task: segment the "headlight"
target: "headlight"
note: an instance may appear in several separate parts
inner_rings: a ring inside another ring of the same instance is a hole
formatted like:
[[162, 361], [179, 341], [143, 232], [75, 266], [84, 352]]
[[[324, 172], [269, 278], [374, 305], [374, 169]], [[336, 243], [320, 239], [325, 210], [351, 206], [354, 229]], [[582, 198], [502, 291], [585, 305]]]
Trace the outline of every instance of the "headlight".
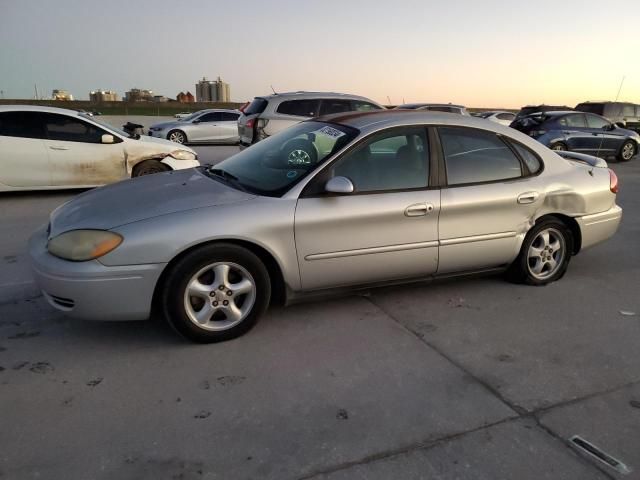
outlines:
[[174, 151], [169, 154], [172, 158], [180, 160], [195, 160], [197, 156], [193, 153], [189, 151], [183, 150], [177, 150], [175, 151]]
[[123, 242], [123, 237], [118, 234], [112, 232], [100, 230], [73, 230], [59, 235], [48, 242], [47, 249], [51, 254], [64, 259], [74, 261], [85, 261], [98, 258], [110, 252], [119, 246]]

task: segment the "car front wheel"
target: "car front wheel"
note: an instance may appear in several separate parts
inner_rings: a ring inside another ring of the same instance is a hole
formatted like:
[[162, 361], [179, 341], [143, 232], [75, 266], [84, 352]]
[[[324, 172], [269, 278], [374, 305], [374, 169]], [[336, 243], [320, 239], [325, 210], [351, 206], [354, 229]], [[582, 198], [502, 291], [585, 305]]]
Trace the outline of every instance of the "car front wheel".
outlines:
[[560, 220], [553, 218], [549, 218], [534, 226], [526, 235], [519, 255], [507, 271], [507, 276], [511, 281], [533, 285], [545, 285], [561, 278], [566, 271], [573, 251], [573, 237], [569, 228]]
[[162, 292], [162, 305], [165, 316], [169, 322], [180, 334], [193, 341], [201, 343], [210, 343], [228, 340], [244, 334], [254, 326], [267, 308], [271, 294], [269, 274], [261, 260], [249, 250], [232, 244], [220, 243], [203, 246], [190, 252], [178, 261], [167, 275]]
[[167, 135], [167, 139], [176, 143], [183, 144], [187, 143], [187, 138], [183, 131], [177, 130], [171, 130]]

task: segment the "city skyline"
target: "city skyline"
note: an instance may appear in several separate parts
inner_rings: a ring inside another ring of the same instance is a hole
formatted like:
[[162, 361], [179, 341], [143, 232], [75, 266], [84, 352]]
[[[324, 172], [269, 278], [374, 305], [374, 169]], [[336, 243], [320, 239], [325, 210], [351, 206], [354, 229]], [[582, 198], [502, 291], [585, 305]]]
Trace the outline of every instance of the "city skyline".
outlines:
[[[593, 0], [560, 3], [542, 0], [533, 5], [515, 5], [495, 0], [479, 2], [461, 0], [452, 6], [413, 0], [399, 0], [389, 5], [329, 0], [303, 8], [292, 0], [274, 0], [266, 4], [254, 1], [241, 5], [199, 0], [186, 0], [180, 9], [198, 13], [177, 18], [171, 2], [131, 4], [122, 0], [112, 0], [110, 10], [100, 10], [101, 25], [110, 25], [109, 29], [95, 28], [97, 1], [59, 0], [57, 8], [40, 15], [46, 2], [6, 0], [0, 20], [0, 88], [3, 98], [34, 98], [34, 83], [42, 93], [63, 88], [83, 100], [97, 87], [116, 91], [120, 96], [133, 87], [147, 88], [171, 98], [181, 91], [192, 90], [195, 79], [221, 77], [233, 87], [231, 100], [241, 102], [277, 91], [314, 90], [360, 94], [382, 103], [422, 101], [459, 103], [471, 106], [516, 108], [528, 103], [573, 104], [586, 100], [615, 100], [624, 77], [619, 99], [640, 102], [640, 63], [628, 60], [633, 45], [619, 39], [622, 25], [635, 25], [640, 18], [633, 0], [621, 0], [615, 8], [603, 9]], [[210, 38], [211, 42], [198, 42], [196, 38]]]

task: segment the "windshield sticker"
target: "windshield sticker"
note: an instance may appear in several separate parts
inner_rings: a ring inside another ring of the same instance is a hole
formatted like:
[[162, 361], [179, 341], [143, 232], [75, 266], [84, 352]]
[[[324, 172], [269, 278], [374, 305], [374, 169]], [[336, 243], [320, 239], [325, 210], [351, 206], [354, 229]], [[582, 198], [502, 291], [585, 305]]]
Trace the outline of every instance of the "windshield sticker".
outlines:
[[331, 138], [336, 140], [341, 137], [345, 135], [345, 133], [337, 129], [333, 128], [329, 126], [325, 126], [320, 129], [314, 132], [314, 133], [323, 135]]
[[291, 170], [287, 172], [287, 178], [292, 179], [296, 177], [298, 172]]

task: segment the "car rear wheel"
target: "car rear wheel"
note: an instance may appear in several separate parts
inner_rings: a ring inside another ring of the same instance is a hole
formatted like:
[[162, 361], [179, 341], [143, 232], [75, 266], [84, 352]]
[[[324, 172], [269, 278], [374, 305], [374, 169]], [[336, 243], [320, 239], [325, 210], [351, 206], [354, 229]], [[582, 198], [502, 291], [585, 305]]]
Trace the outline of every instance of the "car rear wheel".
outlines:
[[556, 151], [567, 151], [568, 149], [567, 145], [561, 142], [559, 142], [552, 144], [550, 147], [551, 150]]
[[147, 160], [142, 162], [135, 166], [132, 172], [132, 178], [147, 175], [164, 172], [171, 170], [169, 166], [164, 164], [157, 160]]
[[621, 161], [627, 161], [631, 160], [636, 153], [637, 148], [635, 142], [628, 140], [622, 146], [618, 155], [618, 159]]
[[171, 130], [167, 135], [167, 139], [176, 143], [183, 144], [187, 143], [187, 138], [185, 133], [179, 130]]
[[549, 218], [534, 226], [527, 234], [523, 242], [520, 253], [507, 272], [507, 278], [517, 283], [524, 283], [532, 285], [545, 285], [561, 278], [567, 270], [573, 249], [573, 237], [569, 228], [561, 221], [555, 218]]
[[247, 249], [232, 244], [220, 243], [200, 247], [181, 258], [168, 274], [162, 290], [162, 306], [165, 317], [178, 332], [190, 340], [201, 343], [209, 343], [223, 341], [235, 338], [245, 333], [253, 327], [266, 310], [271, 296], [271, 286], [267, 269], [258, 257]]

